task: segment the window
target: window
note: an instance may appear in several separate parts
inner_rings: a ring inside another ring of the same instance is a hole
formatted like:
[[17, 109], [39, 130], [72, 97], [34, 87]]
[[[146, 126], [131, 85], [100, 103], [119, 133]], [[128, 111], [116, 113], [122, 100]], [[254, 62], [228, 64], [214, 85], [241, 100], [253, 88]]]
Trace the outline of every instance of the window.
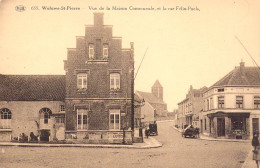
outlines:
[[108, 44], [104, 44], [103, 47], [103, 58], [106, 59], [108, 58]]
[[48, 120], [50, 119], [50, 115], [52, 114], [51, 110], [48, 108], [42, 108], [40, 111], [41, 115], [43, 115], [44, 124], [48, 124]]
[[209, 99], [207, 99], [207, 110], [210, 110]]
[[218, 92], [224, 92], [224, 88], [220, 88], [219, 87]]
[[77, 77], [77, 88], [80, 89], [87, 89], [87, 74], [78, 74]]
[[236, 96], [236, 108], [243, 108], [243, 97], [241, 96]]
[[65, 119], [64, 117], [56, 117], [56, 123], [64, 123]]
[[60, 111], [63, 112], [65, 111], [65, 105], [60, 105]]
[[0, 129], [10, 129], [11, 127], [11, 122], [12, 114], [10, 110], [6, 108], [1, 108], [3, 109], [0, 109], [1, 118], [0, 119]]
[[218, 108], [224, 108], [224, 96], [220, 96], [219, 98], [218, 96]]
[[231, 129], [234, 130], [246, 131], [246, 118], [242, 117], [232, 117], [231, 120]]
[[11, 119], [11, 111], [9, 110], [10, 109], [4, 108], [0, 110], [1, 112], [1, 119]]
[[213, 109], [213, 98], [210, 98], [210, 109]]
[[260, 96], [254, 96], [254, 107], [255, 109], [259, 109], [260, 107]]
[[109, 120], [109, 129], [115, 130], [119, 130], [120, 128], [120, 110], [118, 109], [112, 109], [114, 110], [109, 110], [109, 115], [110, 113]]
[[78, 119], [77, 122], [77, 129], [88, 129], [88, 111], [84, 109], [78, 109], [77, 112]]
[[111, 73], [110, 76], [110, 89], [120, 89], [120, 74], [118, 73]]
[[89, 44], [89, 59], [93, 59], [94, 57], [94, 44]]

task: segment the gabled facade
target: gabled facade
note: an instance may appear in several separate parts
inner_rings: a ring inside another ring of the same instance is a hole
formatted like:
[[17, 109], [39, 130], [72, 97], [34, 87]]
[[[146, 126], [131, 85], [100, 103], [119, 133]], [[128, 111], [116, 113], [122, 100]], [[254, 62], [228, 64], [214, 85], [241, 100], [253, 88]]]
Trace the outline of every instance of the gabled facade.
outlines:
[[[103, 24], [103, 13], [94, 13], [94, 25], [87, 25], [85, 28], [85, 36], [78, 36], [76, 40], [76, 48], [69, 48], [67, 58], [64, 65], [66, 73], [66, 96], [65, 100], [66, 114], [66, 138], [69, 139], [92, 143], [122, 143], [123, 137], [123, 130], [129, 130], [131, 127], [131, 114], [132, 110], [131, 101], [133, 96], [132, 92], [133, 86], [134, 54], [133, 42], [129, 49], [122, 49], [122, 41], [120, 37], [113, 37], [112, 32], [112, 26], [106, 25]], [[127, 143], [131, 143], [131, 131], [127, 131], [124, 137]]]
[[220, 137], [236, 139], [249, 139], [255, 133], [259, 133], [260, 104], [260, 72], [259, 68], [255, 67], [245, 67], [244, 62], [241, 62], [239, 67], [237, 67], [217, 82], [207, 90], [204, 94], [204, 109], [201, 114], [200, 121], [202, 125], [202, 134], [214, 137]]
[[185, 99], [179, 103], [178, 104], [178, 127], [183, 128], [184, 128], [185, 125], [193, 125], [194, 127], [198, 127], [200, 126], [199, 119], [199, 113], [202, 111], [203, 107], [203, 92], [206, 91], [207, 87], [203, 87], [199, 89], [193, 89], [193, 87], [191, 85], [190, 88], [187, 94]]
[[134, 103], [133, 99], [134, 95], [134, 44], [131, 42], [129, 49], [123, 49], [121, 37], [113, 37], [112, 32], [112, 26], [103, 24], [103, 13], [94, 13], [94, 25], [87, 25], [85, 28], [85, 36], [76, 36], [76, 48], [69, 48], [67, 51], [67, 60], [64, 61], [64, 68], [67, 75], [0, 75], [0, 141], [18, 140], [22, 133], [29, 136], [32, 131], [35, 135], [39, 135], [39, 140], [44, 141], [63, 140], [87, 143], [120, 143], [131, 144], [134, 127]]

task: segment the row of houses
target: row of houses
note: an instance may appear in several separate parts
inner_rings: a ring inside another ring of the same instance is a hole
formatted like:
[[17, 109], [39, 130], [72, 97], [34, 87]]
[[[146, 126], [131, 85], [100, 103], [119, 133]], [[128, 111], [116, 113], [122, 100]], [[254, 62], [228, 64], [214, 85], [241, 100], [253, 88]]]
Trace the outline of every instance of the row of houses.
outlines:
[[257, 67], [246, 67], [244, 62], [241, 62], [239, 66], [234, 69], [214, 84], [208, 88], [206, 86], [199, 89], [193, 89], [191, 86], [185, 99], [178, 104], [177, 127], [184, 128], [188, 125], [193, 125], [196, 127], [200, 128], [200, 132], [204, 135], [216, 138], [243, 139], [247, 139], [252, 138], [253, 134], [259, 133], [260, 103], [260, 69]]

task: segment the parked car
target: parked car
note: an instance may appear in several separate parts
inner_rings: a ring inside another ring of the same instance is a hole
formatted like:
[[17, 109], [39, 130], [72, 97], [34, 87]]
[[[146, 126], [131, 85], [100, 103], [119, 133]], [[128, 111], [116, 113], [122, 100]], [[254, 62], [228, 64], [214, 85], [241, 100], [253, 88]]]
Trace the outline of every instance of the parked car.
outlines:
[[199, 128], [195, 128], [191, 125], [188, 126], [183, 130], [182, 135], [183, 136], [186, 138], [187, 136], [190, 137], [194, 138], [199, 136]]
[[148, 136], [153, 135], [158, 135], [157, 124], [155, 121], [153, 124], [149, 124], [149, 129], [147, 131]]

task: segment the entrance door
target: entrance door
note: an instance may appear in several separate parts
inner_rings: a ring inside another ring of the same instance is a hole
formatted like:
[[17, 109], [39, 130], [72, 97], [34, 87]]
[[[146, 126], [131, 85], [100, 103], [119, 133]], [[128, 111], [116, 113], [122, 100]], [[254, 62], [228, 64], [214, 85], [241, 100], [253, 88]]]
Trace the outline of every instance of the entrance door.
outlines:
[[225, 118], [217, 118], [217, 132], [218, 136], [225, 136]]
[[40, 130], [40, 141], [49, 141], [50, 131], [51, 130]]
[[253, 136], [255, 133], [259, 134], [259, 118], [252, 118], [252, 124], [253, 132]]

